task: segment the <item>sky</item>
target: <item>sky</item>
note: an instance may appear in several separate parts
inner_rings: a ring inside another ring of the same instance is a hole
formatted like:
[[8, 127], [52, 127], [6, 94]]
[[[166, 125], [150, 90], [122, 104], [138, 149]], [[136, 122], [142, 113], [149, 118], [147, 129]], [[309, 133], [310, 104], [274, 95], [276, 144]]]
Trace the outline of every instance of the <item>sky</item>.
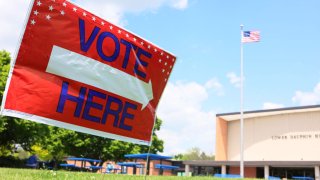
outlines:
[[[174, 68], [157, 110], [157, 114], [163, 121], [161, 129], [158, 133], [159, 137], [165, 141], [163, 154], [170, 155], [188, 152], [191, 148], [198, 147], [207, 154], [215, 154], [215, 117], [217, 113], [240, 112], [240, 25], [244, 24], [244, 30], [259, 30], [261, 34], [261, 41], [257, 43], [247, 43], [243, 45], [244, 61], [244, 110], [257, 110], [320, 104], [320, 1], [316, 0], [297, 1], [287, 0], [248, 0], [236, 1], [202, 0], [121, 0], [72, 0], [77, 4], [93, 13], [134, 33], [171, 52], [177, 56], [177, 61]], [[4, 49], [14, 54], [25, 20], [30, 0], [15, 0], [7, 1], [1, 0], [0, 5], [0, 49]]]

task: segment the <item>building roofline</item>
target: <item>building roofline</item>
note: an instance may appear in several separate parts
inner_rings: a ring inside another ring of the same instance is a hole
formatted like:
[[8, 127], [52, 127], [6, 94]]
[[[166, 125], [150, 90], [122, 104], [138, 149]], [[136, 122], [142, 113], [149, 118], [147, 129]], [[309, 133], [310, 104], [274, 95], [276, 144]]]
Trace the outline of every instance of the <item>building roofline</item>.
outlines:
[[[283, 108], [269, 109], [261, 110], [245, 111], [242, 113], [246, 114], [257, 113], [272, 112], [279, 111], [296, 110], [305, 109], [316, 108], [320, 108], [320, 105], [311, 105], [309, 106], [303, 106], [291, 107]], [[232, 115], [236, 115], [241, 113], [239, 112], [232, 112], [230, 113], [222, 113], [216, 114], [216, 117], [221, 116]]]
[[[250, 167], [262, 167], [268, 165], [268, 166], [277, 167], [311, 167], [318, 166], [320, 163], [320, 161], [244, 161], [244, 165]], [[203, 160], [191, 160], [187, 161], [183, 161], [183, 164], [187, 165], [198, 166], [220, 166], [224, 165], [229, 166], [236, 166], [234, 167], [240, 166], [240, 161], [221, 161]]]
[[138, 159], [147, 159], [149, 158], [151, 160], [165, 160], [172, 159], [172, 156], [166, 156], [155, 154], [147, 153], [144, 153], [140, 154], [127, 154], [124, 156], [125, 158]]

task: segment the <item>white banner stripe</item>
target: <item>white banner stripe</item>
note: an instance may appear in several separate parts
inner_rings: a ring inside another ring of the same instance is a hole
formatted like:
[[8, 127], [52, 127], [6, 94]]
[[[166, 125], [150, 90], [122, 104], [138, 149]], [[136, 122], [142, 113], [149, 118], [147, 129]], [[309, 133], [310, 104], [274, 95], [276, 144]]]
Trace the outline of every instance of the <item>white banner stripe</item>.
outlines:
[[137, 78], [117, 69], [93, 59], [82, 55], [57, 46], [53, 46], [48, 65], [46, 71], [47, 72], [70, 79], [76, 81], [90, 85], [104, 90], [118, 95], [142, 104], [142, 108], [146, 107], [149, 101], [153, 99], [152, 85], [150, 81], [146, 83]]

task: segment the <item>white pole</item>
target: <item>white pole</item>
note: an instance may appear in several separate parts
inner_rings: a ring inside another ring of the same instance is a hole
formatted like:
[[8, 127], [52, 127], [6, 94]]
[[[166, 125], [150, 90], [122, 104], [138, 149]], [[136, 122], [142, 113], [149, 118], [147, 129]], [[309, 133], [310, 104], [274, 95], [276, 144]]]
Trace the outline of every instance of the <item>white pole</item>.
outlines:
[[240, 66], [241, 72], [240, 79], [241, 77], [240, 94], [240, 175], [243, 179], [244, 177], [244, 145], [243, 140], [244, 142], [244, 138], [243, 125], [244, 127], [243, 118], [243, 89], [244, 83], [243, 63], [243, 44], [242, 40], [243, 34], [243, 25], [240, 25], [241, 33], [241, 41], [240, 39], [241, 44], [240, 49], [241, 58]]

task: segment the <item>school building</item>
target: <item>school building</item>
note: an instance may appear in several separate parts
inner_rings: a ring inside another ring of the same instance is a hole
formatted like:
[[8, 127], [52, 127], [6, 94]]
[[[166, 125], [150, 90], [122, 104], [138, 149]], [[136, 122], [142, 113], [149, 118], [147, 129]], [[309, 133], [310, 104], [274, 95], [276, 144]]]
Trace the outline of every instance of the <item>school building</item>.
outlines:
[[[269, 178], [270, 176], [291, 179], [297, 177], [307, 177], [319, 180], [320, 152], [320, 104], [313, 106], [309, 106], [263, 110], [244, 112], [244, 176], [250, 178]], [[216, 114], [216, 161], [183, 161], [185, 168], [185, 174], [200, 175], [211, 175], [216, 173], [225, 174], [240, 174], [240, 112], [235, 113]]]

